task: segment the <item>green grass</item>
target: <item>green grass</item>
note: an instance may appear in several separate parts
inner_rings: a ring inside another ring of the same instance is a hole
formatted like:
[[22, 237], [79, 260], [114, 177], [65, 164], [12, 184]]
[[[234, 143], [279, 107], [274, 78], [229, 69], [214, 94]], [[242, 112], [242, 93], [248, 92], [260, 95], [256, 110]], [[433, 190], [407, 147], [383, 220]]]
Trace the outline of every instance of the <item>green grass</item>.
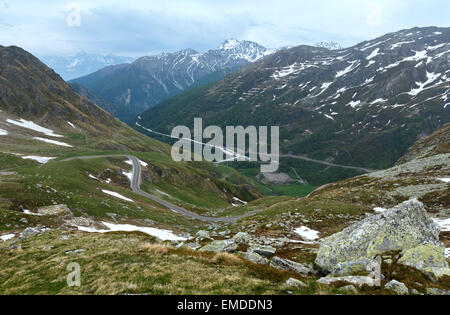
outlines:
[[[126, 164], [119, 158], [102, 158], [91, 160], [76, 160], [68, 162], [59, 162], [55, 161], [42, 165], [37, 164], [24, 166], [13, 169], [18, 174], [5, 177], [0, 186], [0, 197], [9, 201], [11, 210], [29, 209], [33, 210], [39, 207], [55, 204], [67, 204], [76, 216], [87, 215], [100, 219], [108, 219], [110, 213], [114, 213], [124, 220], [141, 219], [150, 219], [165, 225], [191, 225], [188, 220], [171, 212], [153, 201], [133, 193], [129, 189], [128, 179], [118, 173], [121, 168], [131, 167]], [[112, 181], [110, 185], [89, 178], [88, 175], [100, 176], [107, 169], [111, 170], [110, 178]], [[117, 192], [135, 201], [132, 203], [107, 195], [101, 191], [103, 189]]]
[[308, 185], [297, 183], [293, 183], [293, 184], [281, 186], [273, 186], [272, 189], [274, 194], [295, 197], [305, 197], [317, 188], [317, 186]]

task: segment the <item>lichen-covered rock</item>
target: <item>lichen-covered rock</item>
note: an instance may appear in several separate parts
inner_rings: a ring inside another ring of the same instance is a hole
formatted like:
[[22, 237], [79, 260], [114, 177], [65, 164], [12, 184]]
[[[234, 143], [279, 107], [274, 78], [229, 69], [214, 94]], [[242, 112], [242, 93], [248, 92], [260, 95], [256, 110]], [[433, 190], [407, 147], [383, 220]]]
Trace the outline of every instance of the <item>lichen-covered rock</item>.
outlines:
[[276, 269], [282, 270], [285, 271], [291, 271], [304, 275], [309, 275], [314, 273], [314, 269], [310, 266], [309, 266], [295, 262], [277, 257], [275, 257], [270, 261], [270, 266]]
[[347, 276], [345, 277], [325, 277], [318, 280], [317, 283], [326, 285], [330, 285], [337, 282], [346, 282], [350, 283], [359, 287], [366, 285], [371, 286], [371, 287], [376, 285], [375, 281], [373, 278], [366, 276]]
[[71, 210], [67, 207], [68, 206], [63, 204], [61, 205], [55, 205], [44, 207], [39, 208], [37, 212], [38, 212], [39, 215], [48, 216], [59, 216], [72, 215], [72, 214]]
[[269, 260], [266, 258], [254, 252], [247, 252], [243, 254], [244, 258], [256, 264], [268, 265], [269, 264]]
[[369, 259], [373, 259], [379, 254], [391, 251], [412, 249], [420, 245], [429, 243], [434, 244], [439, 244], [439, 237], [440, 228], [430, 217], [424, 208], [423, 204], [414, 199], [403, 203], [394, 208], [377, 215], [372, 216], [352, 225], [341, 232], [324, 239], [318, 253], [316, 260], [317, 265], [326, 272], [331, 273], [337, 264], [344, 262], [355, 261], [365, 258]]
[[396, 280], [393, 280], [391, 281], [385, 285], [385, 288], [393, 291], [399, 295], [406, 295], [410, 292], [409, 291], [405, 284]]
[[421, 245], [411, 249], [407, 250], [397, 263], [413, 267], [423, 272], [431, 281], [436, 282], [443, 276], [446, 275], [450, 276], [450, 271], [448, 263], [445, 257], [445, 248], [438, 245], [430, 244], [425, 245]]
[[441, 277], [448, 276], [450, 277], [450, 268], [428, 268], [424, 270], [423, 271], [423, 272], [428, 279], [433, 282], [437, 283]]
[[257, 253], [257, 254], [265, 257], [270, 258], [274, 256], [276, 252], [276, 250], [275, 248], [271, 246], [253, 245], [249, 247], [247, 251]]
[[233, 253], [237, 251], [238, 249], [238, 245], [232, 240], [223, 240], [219, 241], [214, 241], [211, 243], [201, 248], [199, 251], [203, 252], [207, 251], [214, 252], [226, 252]]

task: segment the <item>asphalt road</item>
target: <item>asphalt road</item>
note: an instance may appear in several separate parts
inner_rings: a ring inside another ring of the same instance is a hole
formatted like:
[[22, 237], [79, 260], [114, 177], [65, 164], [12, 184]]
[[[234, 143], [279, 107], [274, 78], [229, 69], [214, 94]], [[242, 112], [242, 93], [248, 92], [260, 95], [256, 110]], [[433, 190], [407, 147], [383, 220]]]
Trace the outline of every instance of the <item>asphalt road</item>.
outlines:
[[141, 190], [142, 171], [141, 166], [139, 159], [133, 156], [127, 155], [98, 155], [94, 156], [84, 156], [74, 157], [62, 160], [59, 162], [66, 162], [76, 160], [86, 160], [103, 158], [114, 157], [125, 157], [132, 161], [133, 167], [133, 174], [131, 183], [130, 187], [133, 192], [137, 194], [152, 200], [178, 214], [198, 220], [213, 223], [217, 223], [221, 222], [226, 223], [232, 223], [248, 217], [250, 217], [261, 212], [263, 210], [257, 210], [249, 212], [241, 216], [235, 217], [210, 217], [202, 216], [193, 212], [177, 206], [158, 197]]

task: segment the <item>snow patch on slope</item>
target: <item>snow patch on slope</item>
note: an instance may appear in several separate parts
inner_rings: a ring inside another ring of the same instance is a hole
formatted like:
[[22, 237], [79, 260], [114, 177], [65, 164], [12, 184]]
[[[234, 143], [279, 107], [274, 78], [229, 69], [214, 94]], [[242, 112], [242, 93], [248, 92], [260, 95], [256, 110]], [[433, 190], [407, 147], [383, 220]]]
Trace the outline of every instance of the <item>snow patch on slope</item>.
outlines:
[[63, 136], [55, 134], [52, 130], [48, 129], [36, 124], [35, 123], [31, 121], [27, 121], [23, 119], [21, 119], [18, 121], [10, 119], [7, 119], [7, 122], [14, 125], [24, 128], [28, 129], [41, 133], [45, 134], [47, 136], [59, 138], [62, 138]]
[[101, 223], [110, 229], [108, 230], [100, 230], [78, 226], [78, 230], [91, 233], [97, 233], [120, 232], [142, 232], [149, 235], [154, 236], [164, 241], [184, 241], [188, 239], [175, 235], [172, 231], [159, 229], [158, 228], [142, 227], [137, 226], [128, 224], [114, 224], [106, 222]]

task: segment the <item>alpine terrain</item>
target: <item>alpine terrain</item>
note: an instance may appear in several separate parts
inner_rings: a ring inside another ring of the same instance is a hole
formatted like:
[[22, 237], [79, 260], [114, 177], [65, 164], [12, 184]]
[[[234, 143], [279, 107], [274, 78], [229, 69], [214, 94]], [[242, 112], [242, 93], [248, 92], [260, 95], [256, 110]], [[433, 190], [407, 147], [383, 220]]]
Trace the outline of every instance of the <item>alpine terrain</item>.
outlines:
[[122, 113], [116, 117], [126, 122], [133, 121], [136, 116], [151, 107], [193, 86], [216, 81], [237, 70], [270, 54], [272, 51], [253, 42], [231, 39], [226, 41], [217, 48], [204, 53], [200, 53], [192, 49], [186, 49], [173, 53], [163, 53], [153, 56], [148, 56], [140, 58], [130, 64], [126, 64], [107, 67], [89, 75], [70, 81], [72, 83], [77, 83], [97, 94], [116, 103], [122, 108], [116, 110]]
[[[228, 76], [219, 82], [195, 88], [164, 102], [140, 115], [139, 124], [149, 129], [164, 133], [170, 133], [173, 127], [179, 125], [193, 126], [194, 117], [202, 117], [204, 125], [235, 126], [264, 126], [279, 125], [282, 156], [280, 170], [296, 178], [293, 167], [299, 176], [310, 183], [318, 185], [356, 175], [364, 171], [335, 166], [363, 167], [369, 171], [391, 167], [404, 154], [413, 143], [440, 128], [450, 120], [450, 66], [450, 29], [430, 27], [409, 29], [394, 33], [344, 49], [332, 50], [317, 47], [301, 46], [279, 51]], [[311, 160], [326, 162], [322, 164], [312, 163]]]
[[[264, 301], [270, 295], [294, 295], [450, 295], [450, 98], [450, 28], [429, 27], [399, 31], [349, 48], [323, 43], [319, 47], [301, 46], [272, 52], [252, 42], [228, 40], [217, 49], [201, 54], [192, 50], [141, 58], [130, 64], [113, 65], [69, 84], [34, 55], [17, 46], [0, 46], [0, 295], [138, 295], [264, 295]], [[281, 126], [281, 167], [277, 173], [260, 173], [259, 163], [175, 162], [170, 144], [163, 142], [178, 123], [192, 126], [195, 117], [203, 117], [205, 125]], [[132, 128], [117, 118], [134, 123]], [[187, 306], [191, 297], [182, 297]], [[178, 307], [168, 302], [168, 309]]]

